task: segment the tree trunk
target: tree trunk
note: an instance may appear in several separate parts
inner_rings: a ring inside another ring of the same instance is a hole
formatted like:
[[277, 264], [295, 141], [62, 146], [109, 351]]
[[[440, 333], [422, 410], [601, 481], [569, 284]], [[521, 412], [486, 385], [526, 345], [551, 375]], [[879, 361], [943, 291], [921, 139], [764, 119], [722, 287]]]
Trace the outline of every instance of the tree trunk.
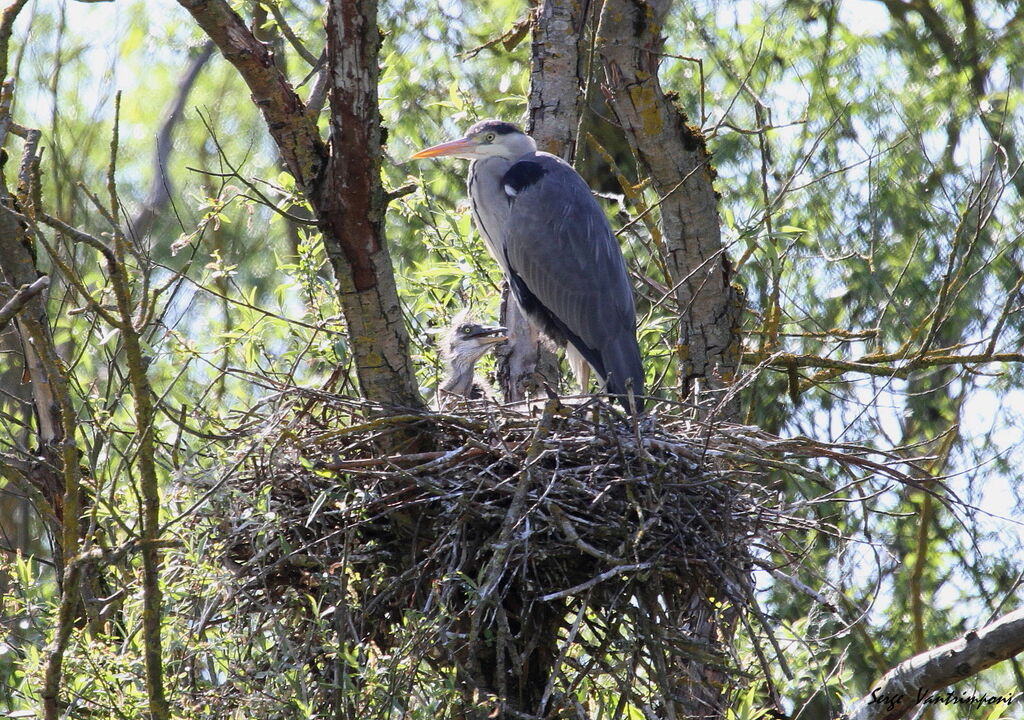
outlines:
[[533, 34], [529, 107], [528, 132], [537, 141], [538, 149], [558, 155], [571, 163], [576, 143], [576, 133], [583, 104], [580, 44], [583, 38], [582, 30], [585, 20], [579, 0], [543, 0], [533, 23]]
[[331, 129], [330, 151], [318, 134], [315, 120], [273, 62], [272, 55], [224, 0], [179, 0], [242, 76], [281, 153], [284, 164], [311, 201], [335, 275], [361, 390], [366, 400], [387, 408], [422, 408], [409, 351], [409, 340], [397, 293], [393, 270], [385, 241], [383, 220], [386, 203], [380, 177], [382, 134], [377, 99], [379, 33], [376, 24], [376, 0], [332, 0], [326, 12], [328, 63], [324, 72], [330, 73]]
[[[65, 436], [65, 430], [60, 411], [60, 406], [42, 360], [32, 341], [33, 331], [45, 339], [44, 344], [52, 348], [53, 342], [46, 311], [44, 291], [29, 298], [14, 319], [18, 339], [24, 360], [24, 376], [28, 381], [36, 420], [38, 452], [46, 461], [38, 462], [23, 478], [38, 490], [52, 510], [54, 520], [59, 521], [63, 518], [65, 489], [60, 474], [60, 445]], [[26, 230], [15, 217], [0, 208], [0, 281], [7, 283], [14, 289], [30, 285], [39, 279], [33, 249]], [[52, 529], [60, 544], [54, 550], [54, 558], [58, 568], [63, 566], [61, 548], [63, 544], [61, 525], [52, 525]], [[0, 175], [0, 203], [12, 209], [15, 203], [8, 193], [4, 179]]]
[[[741, 346], [738, 328], [742, 303], [730, 284], [732, 271], [723, 247], [713, 181], [715, 174], [701, 131], [686, 124], [686, 117], [663, 92], [656, 74], [663, 46], [662, 25], [671, 0], [606, 0], [598, 29], [597, 48], [604, 60], [610, 103], [642, 167], [649, 173], [654, 190], [662, 200], [660, 224], [665, 246], [665, 252], [680, 318], [681, 382], [683, 393], [688, 395], [698, 381], [704, 389], [716, 390], [726, 388], [734, 381], [739, 365]], [[720, 409], [726, 417], [734, 417], [738, 409], [733, 399]]]
[[312, 194], [320, 221], [327, 253], [334, 265], [362, 392], [366, 398], [390, 407], [421, 407], [409, 349], [409, 339], [397, 292], [392, 264], [384, 235], [385, 196], [380, 175], [383, 139], [378, 102], [378, 89], [380, 33], [377, 28], [377, 0], [331, 0], [326, 18], [331, 118], [331, 153], [324, 176]]

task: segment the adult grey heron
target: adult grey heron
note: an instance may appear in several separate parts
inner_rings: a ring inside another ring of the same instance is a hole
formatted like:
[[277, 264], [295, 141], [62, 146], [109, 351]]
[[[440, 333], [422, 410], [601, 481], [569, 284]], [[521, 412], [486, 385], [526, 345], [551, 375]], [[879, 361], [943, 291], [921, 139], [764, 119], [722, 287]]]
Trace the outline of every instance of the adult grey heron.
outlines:
[[460, 399], [478, 399], [487, 395], [482, 387], [475, 379], [475, 363], [497, 344], [506, 340], [506, 328], [497, 326], [484, 326], [471, 320], [465, 311], [457, 316], [444, 342], [441, 352], [447, 367], [446, 376], [438, 388], [438, 407], [444, 407]]
[[501, 268], [517, 302], [531, 322], [560, 345], [566, 346], [568, 359], [585, 392], [588, 377], [587, 366], [592, 367], [606, 389], [629, 407], [628, 392], [636, 394], [637, 410], [643, 409], [644, 375], [637, 341], [634, 299], [623, 255], [605, 216], [584, 180], [570, 165], [554, 155], [537, 150], [535, 141], [511, 123], [488, 119], [473, 125], [463, 138], [430, 147], [414, 154], [413, 159], [449, 156], [470, 159], [468, 186], [474, 220], [484, 240]]

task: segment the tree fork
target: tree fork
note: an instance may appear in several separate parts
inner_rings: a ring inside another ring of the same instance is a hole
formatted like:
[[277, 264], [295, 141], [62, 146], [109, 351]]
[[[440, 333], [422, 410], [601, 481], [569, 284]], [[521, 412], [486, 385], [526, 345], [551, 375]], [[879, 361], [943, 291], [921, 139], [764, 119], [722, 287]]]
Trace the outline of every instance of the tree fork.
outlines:
[[376, 0], [330, 0], [326, 18], [329, 85], [331, 152], [324, 175], [312, 196], [324, 233], [325, 246], [337, 274], [360, 382], [365, 397], [389, 407], [422, 408], [409, 351], [409, 339], [397, 291], [392, 264], [384, 234], [384, 218], [387, 201], [381, 179], [381, 153], [384, 137], [378, 105], [379, 45]]

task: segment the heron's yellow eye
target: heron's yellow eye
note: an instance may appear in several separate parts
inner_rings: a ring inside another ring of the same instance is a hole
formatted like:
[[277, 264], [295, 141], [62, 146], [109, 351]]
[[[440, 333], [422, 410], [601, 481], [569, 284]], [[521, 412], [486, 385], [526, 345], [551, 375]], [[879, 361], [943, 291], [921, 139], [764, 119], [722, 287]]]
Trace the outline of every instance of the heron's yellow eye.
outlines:
[[459, 332], [463, 334], [468, 334], [472, 331], [472, 327], [471, 326], [467, 324], [468, 325], [464, 325], [459, 328]]
[[483, 140], [488, 143], [493, 142], [495, 139], [496, 135], [492, 132], [488, 132], [483, 136]]

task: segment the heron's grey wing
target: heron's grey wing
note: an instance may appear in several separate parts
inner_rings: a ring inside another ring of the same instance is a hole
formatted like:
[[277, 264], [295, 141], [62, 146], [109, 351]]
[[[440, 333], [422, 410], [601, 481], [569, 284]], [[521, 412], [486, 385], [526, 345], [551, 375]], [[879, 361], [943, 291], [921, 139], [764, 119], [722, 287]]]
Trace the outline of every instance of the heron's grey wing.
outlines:
[[584, 181], [568, 164], [544, 152], [514, 163], [502, 180], [510, 208], [504, 235], [504, 251], [511, 285], [523, 310], [551, 336], [571, 343], [607, 382], [610, 393], [624, 394], [628, 380], [636, 394], [643, 393], [643, 373], [637, 344], [633, 294], [622, 253], [605, 216]]

